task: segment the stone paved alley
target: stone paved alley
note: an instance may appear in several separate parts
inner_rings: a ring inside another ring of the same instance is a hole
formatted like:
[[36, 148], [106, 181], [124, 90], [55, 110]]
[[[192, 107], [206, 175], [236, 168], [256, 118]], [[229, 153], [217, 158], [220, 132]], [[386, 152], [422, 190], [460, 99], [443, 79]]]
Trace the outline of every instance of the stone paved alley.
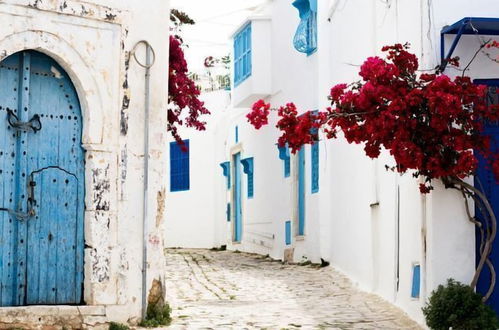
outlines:
[[286, 265], [261, 256], [225, 251], [170, 249], [166, 253], [168, 266], [166, 285], [167, 298], [173, 309], [173, 323], [169, 329], [344, 329], [422, 329], [401, 311], [374, 295], [361, 292], [353, 288], [349, 280], [330, 267], [320, 268], [312, 266]]

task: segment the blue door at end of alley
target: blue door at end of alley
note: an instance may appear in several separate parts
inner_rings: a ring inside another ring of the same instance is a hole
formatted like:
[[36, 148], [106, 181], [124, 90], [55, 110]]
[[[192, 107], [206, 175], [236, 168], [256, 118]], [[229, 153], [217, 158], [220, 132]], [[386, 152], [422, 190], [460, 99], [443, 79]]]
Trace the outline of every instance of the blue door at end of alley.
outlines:
[[234, 172], [233, 202], [234, 208], [234, 214], [233, 237], [234, 242], [241, 242], [242, 238], [242, 205], [241, 168], [241, 155], [242, 154], [238, 153], [233, 156]]
[[23, 51], [10, 56], [0, 63], [0, 302], [0, 306], [9, 306], [65, 304], [82, 304], [84, 236], [83, 232], [84, 202], [84, 151], [81, 144], [82, 121], [79, 101], [74, 86], [65, 71], [50, 57], [35, 51]]
[[[491, 169], [486, 160], [479, 155], [479, 165], [475, 181], [475, 187], [483, 191], [490, 202], [496, 216], [499, 214], [499, 185], [497, 184]], [[491, 137], [491, 147], [493, 152], [499, 152], [499, 125], [496, 121], [495, 123], [486, 123], [485, 127], [484, 134]], [[475, 80], [475, 83], [489, 85], [488, 102], [494, 104], [499, 104], [499, 96], [496, 89], [499, 88], [499, 79], [492, 80]], [[491, 275], [487, 266], [485, 266], [480, 276], [477, 286], [477, 292], [484, 295], [488, 292]], [[499, 268], [499, 240], [496, 236], [492, 249], [490, 259], [496, 270]], [[497, 284], [487, 303], [495, 310], [499, 316], [499, 288]], [[480, 258], [479, 249], [480, 235], [477, 229], [477, 264]], [[484, 222], [484, 218], [477, 207], [475, 213], [479, 221]]]

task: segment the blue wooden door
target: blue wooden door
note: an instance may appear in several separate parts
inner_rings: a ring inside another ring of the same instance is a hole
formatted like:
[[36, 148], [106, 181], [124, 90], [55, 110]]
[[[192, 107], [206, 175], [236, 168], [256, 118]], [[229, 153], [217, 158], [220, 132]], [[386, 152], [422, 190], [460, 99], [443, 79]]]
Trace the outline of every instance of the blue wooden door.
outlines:
[[0, 81], [3, 86], [9, 86], [0, 91], [0, 177], [0, 195], [4, 196], [0, 204], [0, 258], [0, 306], [14, 306], [36, 304], [77, 304], [82, 302], [83, 274], [84, 152], [81, 146], [82, 121], [79, 102], [74, 86], [66, 73], [54, 60], [43, 54], [33, 51], [24, 51], [9, 57], [0, 64]]
[[302, 237], [305, 233], [305, 195], [306, 191], [305, 184], [305, 147], [303, 146], [298, 152], [298, 235]]
[[[499, 215], [499, 187], [490, 168], [485, 159], [479, 156], [479, 166], [475, 180], [475, 187], [483, 190], [492, 206], [496, 215]], [[499, 152], [499, 126], [497, 122], [494, 123], [487, 123], [484, 134], [492, 136], [491, 147], [494, 152]], [[490, 103], [499, 104], [499, 98], [496, 90], [499, 86], [499, 80], [487, 80], [485, 81], [474, 81], [477, 83], [489, 85], [488, 99]], [[483, 295], [488, 291], [490, 280], [490, 273], [486, 265], [477, 283], [477, 291]], [[499, 269], [499, 240], [497, 235], [492, 248], [492, 251], [490, 258], [496, 270]], [[488, 303], [496, 312], [499, 316], [499, 287], [496, 283], [495, 289], [491, 297], [489, 298]], [[478, 208], [475, 211], [479, 220], [483, 223], [483, 217]], [[477, 245], [477, 263], [479, 260], [479, 248]], [[477, 232], [477, 244], [479, 241], [479, 236]]]
[[241, 242], [242, 236], [242, 204], [241, 181], [241, 156], [239, 152], [233, 156], [234, 172], [234, 186], [233, 190], [234, 208], [234, 215], [235, 219], [234, 224], [234, 233], [233, 238], [235, 242]]

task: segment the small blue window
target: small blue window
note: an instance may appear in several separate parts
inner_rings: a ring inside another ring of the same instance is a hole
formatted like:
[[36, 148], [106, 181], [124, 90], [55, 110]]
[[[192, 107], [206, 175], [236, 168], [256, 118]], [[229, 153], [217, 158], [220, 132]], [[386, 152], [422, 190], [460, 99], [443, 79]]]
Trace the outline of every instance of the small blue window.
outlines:
[[252, 157], [250, 158], [242, 159], [241, 162], [243, 166], [243, 170], [246, 175], [247, 173], [247, 194], [248, 198], [253, 198], [254, 194], [254, 183], [253, 176], [254, 168], [253, 159]]
[[316, 142], [311, 146], [311, 192], [316, 194], [319, 190], [319, 144], [320, 143]]
[[189, 140], [184, 140], [184, 146], [180, 145], [176, 142], [170, 142], [170, 191], [173, 192], [181, 191], [185, 191], [190, 189], [189, 156]]
[[317, 0], [295, 0], [292, 5], [298, 9], [300, 18], [300, 23], [298, 27], [293, 41], [295, 49], [305, 54], [310, 55], [316, 51], [317, 47]]
[[291, 221], [286, 221], [285, 224], [285, 243], [286, 245], [290, 245], [291, 243]]
[[223, 170], [223, 174], [227, 179], [226, 178], [227, 185], [227, 189], [230, 189], [231, 182], [230, 171], [230, 162], [228, 161], [220, 164]]
[[226, 215], [227, 217], [227, 222], [230, 222], [231, 220], [231, 204], [229, 203], [227, 203]]
[[237, 144], [239, 141], [239, 129], [237, 125], [235, 128], [235, 143]]
[[251, 23], [248, 23], [238, 34], [234, 36], [234, 83], [236, 87], [238, 85], [250, 76], [252, 71], [252, 67], [251, 34]]
[[286, 178], [290, 176], [290, 155], [289, 148], [286, 144], [286, 146], [280, 147], [278, 145], [279, 154], [279, 158], [284, 161], [283, 162], [284, 172], [284, 177]]
[[413, 271], [412, 284], [411, 297], [414, 298], [419, 298], [420, 296], [420, 266], [419, 264], [415, 264], [414, 266], [413, 264]]

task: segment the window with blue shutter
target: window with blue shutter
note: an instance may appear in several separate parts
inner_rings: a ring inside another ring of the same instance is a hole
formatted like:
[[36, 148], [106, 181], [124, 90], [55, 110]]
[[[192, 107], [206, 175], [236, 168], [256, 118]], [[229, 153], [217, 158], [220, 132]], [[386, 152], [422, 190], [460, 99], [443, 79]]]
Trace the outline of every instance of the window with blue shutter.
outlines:
[[234, 36], [234, 85], [237, 86], [251, 75], [252, 67], [252, 61], [251, 57], [252, 53], [251, 48], [251, 23], [248, 23], [239, 33]]
[[278, 145], [279, 155], [279, 159], [283, 160], [284, 173], [284, 177], [286, 178], [290, 176], [290, 155], [289, 148], [286, 144], [286, 146], [280, 147]]
[[300, 23], [298, 27], [293, 41], [295, 49], [305, 54], [310, 55], [316, 51], [317, 47], [317, 0], [295, 0], [292, 5], [298, 9], [300, 18]]
[[419, 298], [420, 296], [420, 292], [421, 272], [421, 268], [419, 264], [414, 264], [413, 267], [412, 287], [411, 292], [411, 297], [414, 298]]
[[254, 194], [254, 188], [253, 171], [254, 173], [253, 157], [250, 158], [242, 159], [241, 162], [243, 166], [243, 172], [248, 175], [247, 176], [247, 194], [248, 198], [253, 198]]
[[181, 191], [185, 191], [190, 189], [189, 156], [189, 140], [184, 140], [184, 145], [182, 146], [175, 142], [170, 142], [170, 191], [173, 192]]
[[319, 143], [316, 141], [311, 147], [311, 192], [316, 194], [319, 190]]

